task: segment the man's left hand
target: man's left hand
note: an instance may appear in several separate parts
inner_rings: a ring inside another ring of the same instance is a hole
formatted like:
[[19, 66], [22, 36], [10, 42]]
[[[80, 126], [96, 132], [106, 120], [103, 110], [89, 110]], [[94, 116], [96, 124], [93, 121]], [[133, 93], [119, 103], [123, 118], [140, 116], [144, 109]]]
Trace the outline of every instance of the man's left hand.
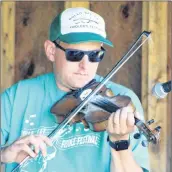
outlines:
[[110, 140], [113, 141], [124, 140], [128, 140], [129, 138], [129, 134], [135, 130], [136, 129], [134, 116], [140, 116], [138, 112], [135, 112], [134, 114], [132, 107], [130, 106], [126, 106], [128, 107], [125, 107], [116, 111], [117, 112], [112, 113], [108, 120], [108, 124], [107, 131], [109, 135]]

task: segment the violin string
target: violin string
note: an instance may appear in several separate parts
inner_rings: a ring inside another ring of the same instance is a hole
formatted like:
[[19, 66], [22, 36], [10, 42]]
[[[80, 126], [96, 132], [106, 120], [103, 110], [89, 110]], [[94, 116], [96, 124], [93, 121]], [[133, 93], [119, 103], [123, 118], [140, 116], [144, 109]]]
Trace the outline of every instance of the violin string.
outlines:
[[111, 102], [106, 98], [104, 98], [100, 96], [96, 96], [96, 100], [95, 98], [93, 102], [92, 100], [91, 103], [103, 109], [104, 110], [108, 111], [109, 113], [116, 112], [116, 110], [117, 110], [120, 108]]

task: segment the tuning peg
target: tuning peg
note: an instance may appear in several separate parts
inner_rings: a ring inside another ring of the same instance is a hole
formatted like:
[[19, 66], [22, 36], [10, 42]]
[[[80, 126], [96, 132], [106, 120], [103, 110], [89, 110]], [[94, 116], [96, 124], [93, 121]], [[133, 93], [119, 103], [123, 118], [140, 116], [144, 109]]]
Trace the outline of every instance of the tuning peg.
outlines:
[[143, 148], [144, 147], [148, 147], [148, 143], [150, 143], [146, 140], [143, 140], [142, 143]]
[[161, 126], [157, 126], [154, 130], [158, 132], [160, 132], [161, 128]]
[[150, 124], [154, 123], [154, 119], [150, 119], [152, 120], [147, 121], [147, 125], [152, 125]]
[[136, 133], [135, 135], [134, 133], [134, 138], [136, 139], [140, 139], [141, 135], [140, 133]]

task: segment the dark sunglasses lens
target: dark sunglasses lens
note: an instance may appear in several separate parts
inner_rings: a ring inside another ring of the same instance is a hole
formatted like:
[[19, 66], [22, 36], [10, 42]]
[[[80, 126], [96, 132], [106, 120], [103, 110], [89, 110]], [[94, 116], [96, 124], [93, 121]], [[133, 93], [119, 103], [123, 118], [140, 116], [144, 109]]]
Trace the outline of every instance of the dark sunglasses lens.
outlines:
[[94, 51], [89, 54], [89, 60], [92, 62], [99, 62], [103, 59], [104, 55], [104, 51], [100, 50], [102, 51]]
[[68, 61], [77, 62], [81, 60], [84, 55], [84, 52], [80, 51], [72, 50], [70, 50], [66, 52], [66, 57]]

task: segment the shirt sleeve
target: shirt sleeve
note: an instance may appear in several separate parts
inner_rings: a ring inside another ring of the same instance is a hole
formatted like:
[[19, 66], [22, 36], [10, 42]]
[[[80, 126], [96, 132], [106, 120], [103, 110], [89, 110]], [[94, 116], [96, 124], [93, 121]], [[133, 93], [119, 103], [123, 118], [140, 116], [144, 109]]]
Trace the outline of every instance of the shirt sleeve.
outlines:
[[6, 142], [7, 143], [9, 135], [10, 128], [11, 118], [13, 107], [14, 99], [15, 95], [16, 85], [15, 85], [10, 88], [9, 88], [2, 93], [1, 96], [1, 147], [5, 146]]

